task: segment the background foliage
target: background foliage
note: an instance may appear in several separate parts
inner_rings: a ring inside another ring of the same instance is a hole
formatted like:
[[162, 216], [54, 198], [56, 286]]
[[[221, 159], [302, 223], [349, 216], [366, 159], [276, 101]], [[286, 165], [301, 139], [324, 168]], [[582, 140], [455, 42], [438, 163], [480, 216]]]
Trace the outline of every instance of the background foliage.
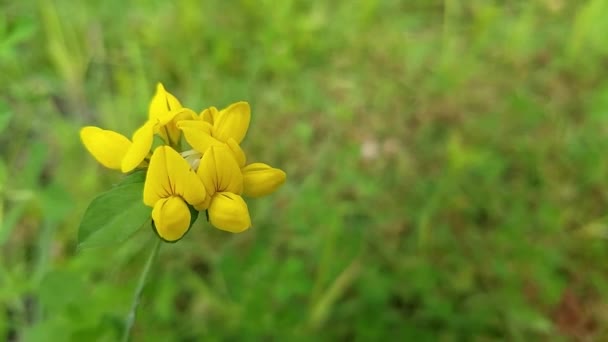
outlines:
[[135, 341], [275, 339], [372, 340], [522, 340], [607, 340], [608, 248], [608, 165], [604, 154], [608, 147], [608, 1], [370, 0], [323, 2], [299, 1], [91, 1], [0, 1], [0, 336], [10, 341], [117, 340], [138, 276], [155, 235], [144, 227], [126, 245], [76, 251], [77, 226], [91, 198], [121, 180], [121, 175], [101, 168], [86, 152], [77, 137], [80, 126], [94, 124], [128, 134], [144, 119], [157, 80], [193, 109], [245, 100], [252, 104], [253, 120], [244, 147], [253, 160], [265, 161], [287, 171], [288, 183], [271, 197], [249, 202], [255, 228], [235, 236], [213, 229], [201, 219], [180, 244], [164, 244], [151, 281], [145, 292], [134, 333]]

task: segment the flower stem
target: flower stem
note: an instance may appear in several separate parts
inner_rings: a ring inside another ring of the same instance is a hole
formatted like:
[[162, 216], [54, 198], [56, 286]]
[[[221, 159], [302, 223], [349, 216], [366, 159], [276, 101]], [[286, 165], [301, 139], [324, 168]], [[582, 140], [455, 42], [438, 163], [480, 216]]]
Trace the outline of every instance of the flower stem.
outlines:
[[137, 286], [135, 290], [130, 310], [126, 318], [125, 327], [122, 338], [122, 342], [128, 342], [134, 322], [136, 317], [136, 313], [140, 300], [141, 295], [146, 283], [149, 274], [153, 264], [158, 254], [162, 241], [160, 238], [156, 238], [155, 244], [152, 251], [149, 256], [142, 272], [139, 279]]

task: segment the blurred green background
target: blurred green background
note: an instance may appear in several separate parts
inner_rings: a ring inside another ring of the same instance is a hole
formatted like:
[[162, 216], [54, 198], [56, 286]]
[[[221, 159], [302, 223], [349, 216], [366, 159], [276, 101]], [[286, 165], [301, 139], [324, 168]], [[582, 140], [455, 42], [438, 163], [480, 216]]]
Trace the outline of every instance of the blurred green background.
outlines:
[[261, 340], [430, 340], [453, 341], [608, 340], [608, 191], [608, 39], [608, 0], [535, 0], [523, 1], [460, 0], [252, 1], [16, 1], [0, 0], [0, 341], [115, 341], [120, 335], [136, 283], [155, 236], [143, 228], [123, 246], [76, 251], [77, 227], [89, 201], [123, 177], [98, 165], [80, 144], [78, 129], [91, 124], [129, 134], [146, 119], [148, 103], [159, 80], [187, 106], [198, 110], [211, 105], [222, 107], [239, 100], [249, 101], [254, 113], [244, 146], [251, 161], [263, 161], [287, 171], [288, 183], [272, 196], [248, 201], [254, 228], [236, 236], [212, 228], [202, 219], [179, 244], [164, 244], [141, 303], [133, 333], [135, 341]]

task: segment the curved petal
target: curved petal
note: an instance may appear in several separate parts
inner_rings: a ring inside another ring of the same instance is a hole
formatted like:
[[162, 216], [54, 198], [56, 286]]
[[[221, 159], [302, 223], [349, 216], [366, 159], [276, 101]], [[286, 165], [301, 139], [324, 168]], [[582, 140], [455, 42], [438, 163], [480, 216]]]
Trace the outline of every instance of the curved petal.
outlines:
[[224, 144], [210, 135], [211, 127], [209, 123], [197, 120], [182, 120], [177, 123], [177, 127], [182, 131], [187, 142], [196, 150], [201, 153], [204, 153], [210, 146], [219, 146]]
[[133, 142], [122, 160], [121, 169], [123, 173], [129, 172], [136, 168], [145, 158], [149, 153], [152, 146], [153, 138], [153, 131], [154, 125], [152, 121], [148, 121], [136, 131], [133, 136]]
[[176, 110], [180, 108], [182, 108], [182, 106], [179, 100], [172, 94], [168, 92], [166, 92], [166, 100], [168, 105], [168, 109], [171, 111]]
[[212, 106], [204, 110], [200, 113], [200, 117], [203, 121], [207, 122], [212, 125], [213, 125], [219, 114], [219, 113], [216, 107]]
[[176, 125], [179, 129], [190, 128], [198, 130], [203, 133], [210, 134], [211, 134], [212, 130], [212, 125], [207, 122], [200, 120], [180, 120]]
[[206, 210], [208, 209], [211, 201], [212, 196], [207, 195], [204, 201], [198, 204], [192, 206], [195, 208], [195, 209], [199, 211]]
[[171, 197], [162, 199], [156, 202], [152, 211], [152, 218], [155, 224], [156, 230], [160, 237], [167, 241], [175, 241], [180, 239], [189, 229], [191, 219], [191, 215], [187, 205], [179, 196], [172, 196]]
[[244, 152], [240, 146], [239, 145], [234, 139], [230, 138], [226, 143], [229, 148], [233, 154], [234, 157], [237, 162], [238, 166], [242, 168], [245, 165], [246, 161], [246, 156]]
[[214, 130], [213, 135], [222, 142], [227, 142], [229, 138], [233, 138], [236, 142], [240, 144], [247, 132], [250, 121], [250, 105], [246, 102], [237, 102], [222, 110], [214, 124]]
[[286, 180], [286, 173], [279, 169], [270, 167], [269, 165], [261, 163], [253, 163], [242, 169], [244, 186], [243, 191], [243, 195], [251, 197], [259, 197], [267, 195], [278, 189]]
[[180, 156], [183, 163], [178, 170], [176, 167], [174, 175], [169, 175], [174, 184], [175, 193], [183, 197], [185, 201], [197, 208], [204, 208], [207, 193], [201, 180], [195, 172], [191, 170], [188, 163]]
[[166, 152], [161, 145], [160, 147], [156, 148], [150, 160], [144, 185], [143, 196], [144, 204], [154, 207], [157, 202], [162, 199], [171, 196], [172, 191], [167, 169]]
[[181, 132], [176, 125], [177, 122], [183, 120], [191, 120], [197, 117], [195, 112], [190, 109], [186, 108], [182, 108], [165, 113], [160, 116], [155, 126], [155, 132], [158, 132], [168, 145], [177, 145], [180, 138]]
[[128, 138], [116, 132], [108, 130], [104, 130], [98, 127], [90, 126], [81, 128], [80, 133], [80, 137], [85, 147], [95, 159], [107, 168], [119, 170], [121, 169], [121, 163], [131, 144]]
[[157, 82], [156, 91], [150, 102], [149, 107], [149, 112], [148, 114], [149, 120], [153, 120], [157, 119], [162, 115], [167, 112], [166, 90], [162, 84]]
[[247, 206], [242, 197], [230, 192], [220, 192], [215, 194], [211, 201], [208, 211], [210, 223], [217, 228], [223, 230], [235, 233], [241, 232], [247, 229], [251, 226], [251, 222]]
[[195, 120], [197, 116], [195, 112], [188, 108], [180, 108], [176, 110], [169, 111], [159, 116], [158, 119], [157, 126], [161, 126], [166, 125], [173, 121], [174, 122], [183, 120], [194, 121], [201, 121], [199, 120]]
[[197, 114], [192, 110], [188, 108], [181, 108], [183, 109], [179, 110], [175, 117], [174, 117], [172, 121], [176, 124], [178, 121], [185, 120], [193, 120], [197, 118]]
[[202, 206], [206, 198], [206, 192], [202, 182], [198, 176], [190, 169], [190, 165], [181, 155], [171, 148], [167, 146], [160, 146], [154, 152], [151, 158], [145, 181], [143, 197], [146, 205], [153, 206], [159, 199], [174, 196], [182, 196], [186, 202], [195, 206]]
[[218, 146], [211, 146], [203, 155], [197, 173], [203, 182], [208, 195], [212, 195], [216, 192], [222, 192], [226, 191], [241, 195], [243, 188], [243, 177], [240, 169], [231, 151], [225, 144]]
[[149, 105], [149, 119], [152, 120], [156, 119], [170, 111], [176, 110], [182, 107], [180, 103], [175, 96], [166, 91], [161, 82], [157, 84], [156, 92], [151, 101]]

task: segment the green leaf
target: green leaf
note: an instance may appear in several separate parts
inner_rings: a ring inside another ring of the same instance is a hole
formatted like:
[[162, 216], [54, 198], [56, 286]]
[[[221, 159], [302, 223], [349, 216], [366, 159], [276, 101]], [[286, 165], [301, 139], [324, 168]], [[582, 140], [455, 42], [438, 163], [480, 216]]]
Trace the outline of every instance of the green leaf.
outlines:
[[102, 247], [116, 245], [125, 241], [141, 227], [144, 223], [150, 219], [151, 209], [143, 204], [144, 172], [135, 172], [127, 177], [115, 187], [95, 198], [88, 207], [80, 224], [78, 236], [78, 248]]
[[145, 170], [138, 170], [129, 174], [117, 184], [117, 186], [128, 185], [126, 184], [137, 183], [143, 183], [145, 182], [146, 172]]

